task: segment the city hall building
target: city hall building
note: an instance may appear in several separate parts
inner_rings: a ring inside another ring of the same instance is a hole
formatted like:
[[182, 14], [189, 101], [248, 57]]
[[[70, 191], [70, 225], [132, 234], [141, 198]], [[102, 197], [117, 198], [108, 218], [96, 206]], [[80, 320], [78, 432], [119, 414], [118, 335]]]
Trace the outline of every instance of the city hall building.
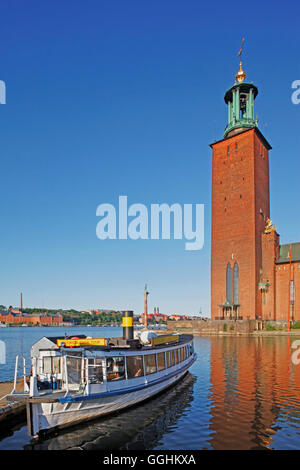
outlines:
[[226, 93], [224, 98], [228, 108], [228, 122], [223, 139], [212, 144], [212, 233], [211, 256], [211, 319], [235, 319], [288, 320], [289, 313], [291, 321], [300, 319], [300, 243], [280, 245], [280, 236], [270, 219], [269, 166], [269, 153], [272, 147], [258, 128], [258, 123], [254, 116], [254, 102], [259, 90], [254, 84], [245, 82], [246, 75], [240, 62], [240, 69], [236, 76], [236, 82]]

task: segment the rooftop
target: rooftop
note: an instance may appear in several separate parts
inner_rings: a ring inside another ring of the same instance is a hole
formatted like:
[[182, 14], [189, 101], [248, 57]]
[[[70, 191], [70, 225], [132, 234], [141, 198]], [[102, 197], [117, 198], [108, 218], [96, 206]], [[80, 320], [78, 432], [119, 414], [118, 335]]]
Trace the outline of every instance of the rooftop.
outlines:
[[278, 261], [277, 259], [276, 264], [287, 263], [291, 262], [290, 261], [290, 247], [291, 249], [291, 261], [294, 262], [300, 262], [300, 242], [296, 242], [298, 243], [284, 244], [286, 245], [280, 245], [280, 249]]

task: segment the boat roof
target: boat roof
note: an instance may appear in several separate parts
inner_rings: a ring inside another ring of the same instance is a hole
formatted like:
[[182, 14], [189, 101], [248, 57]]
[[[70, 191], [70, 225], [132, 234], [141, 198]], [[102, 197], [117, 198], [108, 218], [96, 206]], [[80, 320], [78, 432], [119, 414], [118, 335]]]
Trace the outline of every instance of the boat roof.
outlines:
[[[153, 339], [158, 339], [155, 345], [155, 341], [149, 345], [142, 345], [138, 339], [130, 340], [125, 340], [121, 337], [113, 338], [104, 338], [108, 342], [104, 345], [99, 346], [91, 343], [85, 345], [64, 347], [64, 350], [79, 351], [85, 350], [92, 351], [130, 351], [134, 350], [141, 351], [147, 351], [173, 347], [179, 345], [183, 345], [189, 342], [193, 339], [193, 335], [185, 334], [170, 334], [168, 335], [159, 335]], [[84, 335], [76, 335], [76, 337], [72, 336], [61, 336], [45, 337], [45, 336], [32, 345], [31, 350], [31, 356], [38, 356], [40, 350], [59, 350], [61, 347], [57, 345], [63, 342], [68, 344], [69, 339], [70, 344], [74, 344], [73, 339], [86, 340], [85, 343], [89, 340], [98, 340], [95, 338], [88, 338]]]

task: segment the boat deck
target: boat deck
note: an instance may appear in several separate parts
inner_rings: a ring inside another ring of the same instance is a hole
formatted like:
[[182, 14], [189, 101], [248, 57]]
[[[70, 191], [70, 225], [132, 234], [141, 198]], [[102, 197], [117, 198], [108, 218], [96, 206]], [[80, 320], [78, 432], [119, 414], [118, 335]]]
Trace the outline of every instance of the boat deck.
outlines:
[[[179, 340], [177, 341], [166, 343], [162, 343], [155, 345], [144, 345], [135, 350], [142, 352], [143, 351], [150, 351], [152, 350], [172, 348], [172, 347], [186, 344], [194, 338], [192, 334], [179, 334]], [[136, 348], [131, 348], [127, 346], [114, 346], [110, 345], [108, 346], [82, 346], [77, 349], [82, 349], [92, 351], [102, 351], [100, 350], [107, 351], [131, 351]], [[120, 338], [109, 338], [112, 340]], [[171, 336], [170, 334], [166, 336]]]

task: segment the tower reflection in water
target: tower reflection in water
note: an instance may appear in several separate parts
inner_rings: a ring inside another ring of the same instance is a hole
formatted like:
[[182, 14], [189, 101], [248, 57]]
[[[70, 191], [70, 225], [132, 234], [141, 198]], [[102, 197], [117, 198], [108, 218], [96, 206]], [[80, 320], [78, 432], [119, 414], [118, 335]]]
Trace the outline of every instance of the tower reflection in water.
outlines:
[[224, 337], [211, 339], [211, 383], [209, 397], [211, 401], [211, 413], [210, 428], [211, 432], [210, 445], [215, 449], [299, 448], [300, 408], [300, 365], [293, 364], [291, 357], [292, 352], [291, 345], [294, 340], [287, 337], [273, 337], [237, 338]]
[[138, 406], [127, 411], [94, 421], [61, 433], [54, 437], [24, 446], [25, 449], [40, 450], [80, 449], [87, 450], [102, 450], [107, 449], [132, 450], [153, 449], [169, 427], [175, 425], [177, 421], [181, 416], [189, 407], [193, 399], [193, 388], [196, 378], [188, 372], [187, 375], [176, 386], [154, 398]]

